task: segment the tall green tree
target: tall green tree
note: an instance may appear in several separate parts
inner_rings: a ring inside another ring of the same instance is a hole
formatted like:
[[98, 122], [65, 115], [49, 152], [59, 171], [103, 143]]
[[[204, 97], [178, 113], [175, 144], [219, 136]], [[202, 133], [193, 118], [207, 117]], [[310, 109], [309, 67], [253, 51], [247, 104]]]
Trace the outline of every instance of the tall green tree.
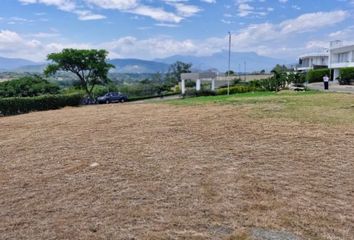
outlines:
[[100, 84], [104, 84], [109, 82], [108, 73], [111, 68], [114, 68], [114, 65], [107, 63], [106, 59], [108, 54], [107, 50], [97, 50], [93, 49], [89, 50], [69, 49], [65, 49], [58, 53], [53, 53], [48, 55], [47, 59], [53, 63], [48, 65], [44, 72], [48, 76], [56, 73], [59, 71], [63, 71], [70, 72], [77, 76], [81, 86], [86, 92], [89, 97], [93, 99], [92, 91], [93, 91], [95, 85]]
[[181, 74], [184, 73], [190, 73], [191, 71], [192, 64], [190, 63], [186, 63], [179, 61], [176, 62], [170, 66], [167, 76], [169, 81], [173, 83], [174, 85], [181, 81]]

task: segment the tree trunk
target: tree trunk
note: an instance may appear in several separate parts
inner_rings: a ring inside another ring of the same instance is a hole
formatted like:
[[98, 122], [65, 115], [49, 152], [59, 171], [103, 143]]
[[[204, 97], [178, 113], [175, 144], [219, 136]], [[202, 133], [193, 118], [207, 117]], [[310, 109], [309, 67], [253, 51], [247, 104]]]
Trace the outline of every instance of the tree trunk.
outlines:
[[80, 73], [79, 72], [75, 72], [75, 74], [79, 77], [81, 84], [84, 88], [87, 94], [90, 99], [90, 100], [94, 100], [93, 95], [92, 97], [92, 92], [93, 88], [90, 89], [92, 90], [89, 90], [88, 85], [84, 77], [85, 76], [80, 75]]

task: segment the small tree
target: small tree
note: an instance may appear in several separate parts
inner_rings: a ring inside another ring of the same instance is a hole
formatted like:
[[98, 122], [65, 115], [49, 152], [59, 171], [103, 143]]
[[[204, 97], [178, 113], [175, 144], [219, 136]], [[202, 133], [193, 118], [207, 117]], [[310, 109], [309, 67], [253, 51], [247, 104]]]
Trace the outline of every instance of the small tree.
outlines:
[[225, 74], [227, 76], [235, 76], [236, 75], [234, 71], [232, 70], [228, 71], [226, 71]]
[[293, 83], [295, 85], [301, 85], [305, 83], [305, 73], [296, 72], [292, 72], [288, 74], [288, 83]]
[[287, 78], [287, 74], [286, 70], [287, 70], [285, 66], [276, 65], [276, 66], [271, 72], [273, 75], [273, 77], [271, 77], [269, 82], [270, 86], [269, 88], [273, 91], [279, 91], [284, 88], [285, 88], [286, 85], [288, 80]]
[[70, 72], [76, 75], [79, 79], [80, 85], [86, 92], [89, 97], [93, 100], [92, 92], [95, 85], [99, 84], [103, 84], [109, 82], [109, 80], [107, 76], [110, 69], [115, 67], [114, 65], [106, 63], [106, 58], [109, 53], [105, 50], [96, 50], [94, 49], [90, 50], [68, 49], [64, 49], [62, 52], [49, 54], [47, 59], [53, 62], [48, 65], [44, 72], [48, 76], [56, 73], [59, 71], [65, 71]]
[[173, 83], [174, 85], [181, 81], [181, 74], [184, 73], [190, 73], [191, 71], [192, 64], [186, 63], [179, 61], [177, 61], [177, 62], [171, 65], [169, 69], [169, 71], [167, 75], [168, 81]]

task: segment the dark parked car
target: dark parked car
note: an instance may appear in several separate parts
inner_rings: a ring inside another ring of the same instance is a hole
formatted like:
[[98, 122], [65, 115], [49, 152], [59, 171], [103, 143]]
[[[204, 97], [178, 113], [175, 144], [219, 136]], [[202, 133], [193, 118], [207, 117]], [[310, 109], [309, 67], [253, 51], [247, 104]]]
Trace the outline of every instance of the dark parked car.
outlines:
[[97, 98], [97, 102], [100, 103], [107, 103], [120, 102], [124, 102], [128, 100], [127, 96], [123, 94], [115, 92], [110, 92], [106, 94]]

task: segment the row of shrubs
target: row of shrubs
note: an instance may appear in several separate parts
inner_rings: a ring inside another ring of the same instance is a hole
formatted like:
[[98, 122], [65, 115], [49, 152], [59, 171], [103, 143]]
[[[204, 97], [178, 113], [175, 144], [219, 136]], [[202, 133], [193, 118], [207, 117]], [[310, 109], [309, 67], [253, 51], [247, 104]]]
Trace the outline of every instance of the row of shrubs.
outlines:
[[183, 96], [186, 97], [192, 97], [209, 96], [215, 96], [216, 94], [216, 92], [209, 89], [203, 89], [199, 91], [197, 91], [194, 89], [186, 89], [186, 90]]
[[[203, 89], [199, 91], [197, 91], [194, 89], [187, 89], [184, 95], [186, 97], [194, 97], [207, 96], [226, 95], [228, 91], [228, 88], [226, 87], [222, 87], [224, 88], [220, 88], [215, 91], [213, 91], [209, 89]], [[245, 85], [237, 85], [233, 86], [230, 86], [230, 94], [244, 93], [251, 92], [257, 90], [253, 86]]]
[[0, 82], [0, 97], [10, 98], [11, 97], [32, 97], [41, 95], [52, 94], [59, 94], [60, 88], [57, 84], [48, 81], [38, 76], [28, 76], [20, 78], [9, 81]]
[[[322, 82], [323, 80], [323, 76], [326, 76], [324, 75], [330, 76], [330, 70], [328, 69], [313, 69], [315, 70], [310, 70], [306, 75], [306, 81], [310, 83], [317, 82]], [[339, 78], [337, 79], [341, 85], [345, 85], [352, 84], [354, 81], [354, 67], [348, 67], [346, 68], [341, 68]]]
[[[231, 86], [229, 90], [230, 92], [230, 94], [244, 93], [251, 92], [257, 90], [254, 86], [242, 85], [234, 85], [236, 86]], [[219, 88], [217, 91], [217, 95], [226, 95], [228, 92], [228, 88]]]
[[0, 98], [0, 115], [13, 115], [31, 112], [34, 111], [40, 111], [57, 109], [62, 108], [68, 106], [79, 106], [81, 102], [82, 98], [82, 94], [69, 94], [63, 95], [45, 95], [33, 97], [26, 97], [4, 98]]
[[346, 67], [348, 68], [344, 68], [340, 69], [340, 75], [339, 80], [338, 78], [340, 84], [344, 85], [353, 84], [354, 80], [354, 67]]
[[330, 76], [330, 70], [328, 69], [315, 69], [307, 72], [306, 76], [306, 80], [308, 83], [321, 82], [323, 81], [323, 78], [325, 75]]

